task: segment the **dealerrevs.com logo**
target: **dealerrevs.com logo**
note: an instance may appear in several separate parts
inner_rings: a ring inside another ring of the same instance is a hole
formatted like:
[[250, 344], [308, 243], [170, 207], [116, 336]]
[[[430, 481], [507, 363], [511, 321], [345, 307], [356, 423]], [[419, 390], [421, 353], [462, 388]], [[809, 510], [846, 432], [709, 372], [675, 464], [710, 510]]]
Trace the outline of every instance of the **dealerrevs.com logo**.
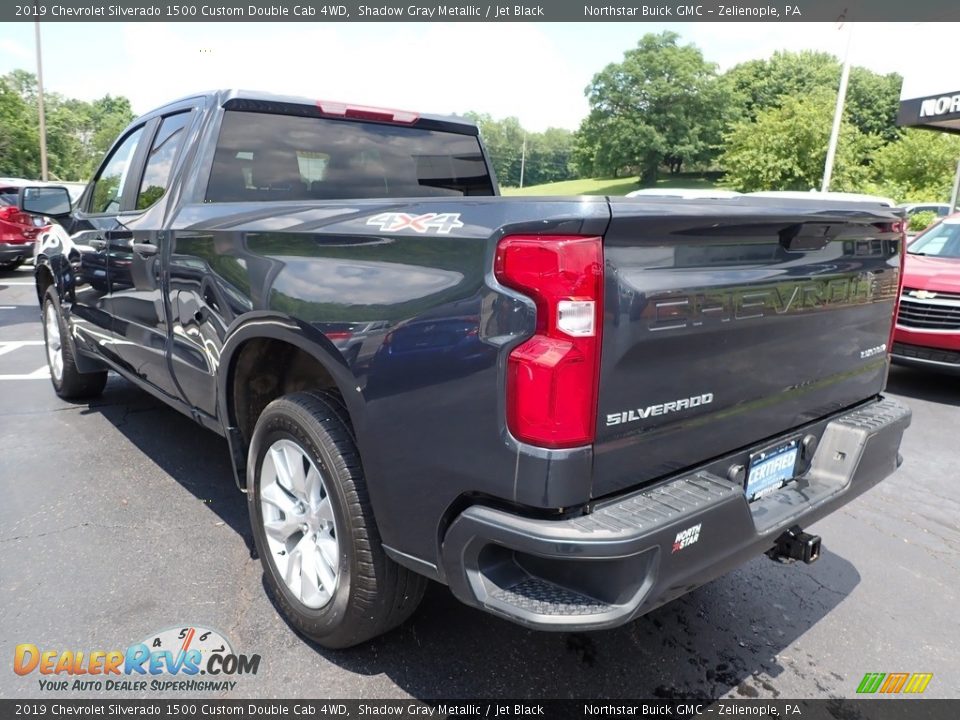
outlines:
[[17, 644], [14, 655], [13, 670], [19, 676], [38, 675], [39, 689], [43, 691], [160, 691], [164, 692], [233, 690], [238, 683], [232, 677], [258, 674], [261, 658], [259, 654], [235, 654], [229, 641], [217, 631], [197, 626], [168, 628], [122, 650], [83, 650], [42, 648], [32, 643]]

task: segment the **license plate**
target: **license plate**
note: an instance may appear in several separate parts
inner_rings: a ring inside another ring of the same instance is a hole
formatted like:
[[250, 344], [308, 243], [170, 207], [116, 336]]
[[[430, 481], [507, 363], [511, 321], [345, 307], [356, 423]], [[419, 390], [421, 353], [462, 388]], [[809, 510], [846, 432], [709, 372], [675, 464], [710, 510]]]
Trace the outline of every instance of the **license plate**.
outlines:
[[799, 440], [795, 439], [753, 454], [750, 457], [745, 487], [745, 491], [748, 501], [753, 501], [782, 487], [794, 479], [799, 446]]

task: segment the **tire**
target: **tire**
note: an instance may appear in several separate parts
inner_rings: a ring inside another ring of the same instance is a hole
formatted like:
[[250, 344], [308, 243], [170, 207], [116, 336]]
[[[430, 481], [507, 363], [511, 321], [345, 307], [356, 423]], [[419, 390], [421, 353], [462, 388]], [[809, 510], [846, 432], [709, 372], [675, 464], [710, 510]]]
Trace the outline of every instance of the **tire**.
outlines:
[[399, 625], [417, 610], [428, 580], [386, 557], [370, 504], [359, 455], [345, 409], [338, 395], [328, 391], [296, 392], [272, 401], [258, 418], [251, 442], [248, 467], [253, 468], [248, 502], [255, 543], [269, 587], [283, 613], [298, 631], [326, 648], [344, 648], [362, 643]]
[[77, 399], [97, 396], [101, 394], [107, 382], [107, 371], [99, 371], [91, 373], [81, 373], [77, 368], [71, 343], [67, 341], [68, 330], [61, 312], [59, 300], [54, 287], [49, 287], [44, 298], [43, 315], [44, 341], [52, 384], [57, 395], [64, 399]]
[[25, 258], [19, 257], [14, 260], [8, 261], [0, 261], [0, 271], [10, 271], [15, 270], [21, 266], [25, 262]]

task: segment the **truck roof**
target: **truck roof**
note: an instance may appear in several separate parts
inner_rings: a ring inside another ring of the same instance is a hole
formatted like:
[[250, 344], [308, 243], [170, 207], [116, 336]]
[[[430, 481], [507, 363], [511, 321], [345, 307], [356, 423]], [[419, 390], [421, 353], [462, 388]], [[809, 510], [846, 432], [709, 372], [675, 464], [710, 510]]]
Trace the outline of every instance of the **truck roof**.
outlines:
[[[189, 100], [202, 98], [210, 105], [221, 107], [231, 101], [244, 101], [268, 103], [278, 105], [304, 106], [316, 109], [319, 102], [335, 102], [328, 98], [312, 98], [300, 96], [283, 95], [264, 92], [239, 89], [219, 89], [196, 93], [178, 98], [139, 117], [136, 122], [148, 117], [162, 113], [167, 109]], [[427, 114], [410, 111], [417, 116], [417, 122], [427, 120], [435, 129], [441, 126], [449, 131], [474, 135], [478, 134], [478, 128], [475, 122], [468, 118], [454, 115]], [[352, 106], [355, 104], [336, 101], [340, 105]], [[368, 107], [361, 104], [356, 104], [357, 107]]]

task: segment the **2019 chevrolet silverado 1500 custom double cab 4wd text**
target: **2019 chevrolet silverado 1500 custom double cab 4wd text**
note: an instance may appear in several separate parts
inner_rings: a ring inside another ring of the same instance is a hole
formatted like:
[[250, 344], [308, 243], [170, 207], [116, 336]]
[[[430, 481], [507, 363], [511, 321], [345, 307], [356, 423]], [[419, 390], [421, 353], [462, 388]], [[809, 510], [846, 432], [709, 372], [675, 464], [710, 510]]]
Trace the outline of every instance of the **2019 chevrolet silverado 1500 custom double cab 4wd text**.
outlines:
[[246, 491], [256, 545], [275, 599], [299, 630], [330, 648], [357, 644], [398, 624], [414, 612], [428, 578], [445, 583], [461, 601], [532, 628], [586, 630], [620, 625], [718, 576], [759, 553], [813, 561], [820, 539], [801, 531], [894, 471], [910, 411], [882, 395], [901, 267], [901, 217], [881, 206], [745, 197], [722, 200], [500, 197], [475, 126], [461, 120], [232, 91], [187, 98], [137, 119], [115, 143], [72, 214], [65, 194], [52, 187], [23, 189], [20, 209], [62, 219], [42, 236], [35, 275], [54, 389], [65, 399], [95, 395], [111, 369], [227, 439], [239, 486]]

